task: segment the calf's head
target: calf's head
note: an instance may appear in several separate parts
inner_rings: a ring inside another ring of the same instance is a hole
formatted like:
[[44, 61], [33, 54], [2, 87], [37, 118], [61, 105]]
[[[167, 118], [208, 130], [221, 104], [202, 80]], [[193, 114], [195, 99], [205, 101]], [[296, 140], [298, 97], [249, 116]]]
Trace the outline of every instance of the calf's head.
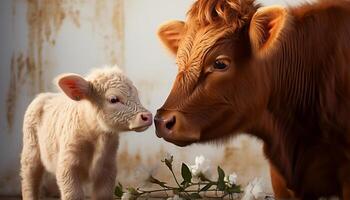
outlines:
[[168, 50], [176, 55], [176, 62], [178, 66], [178, 73], [171, 92], [163, 106], [159, 109], [155, 118], [157, 135], [168, 141], [180, 146], [184, 146], [195, 142], [208, 141], [226, 136], [236, 132], [247, 131], [254, 121], [263, 111], [267, 103], [268, 88], [266, 68], [262, 66], [265, 60], [272, 56], [280, 45], [280, 41], [290, 22], [288, 12], [283, 7], [261, 7], [252, 0], [197, 0], [190, 10], [186, 21], [170, 21], [161, 26], [158, 32], [160, 39]]
[[138, 95], [137, 90], [130, 80], [117, 68], [111, 68], [95, 69], [85, 78], [76, 74], [64, 74], [58, 77], [57, 80], [58, 85], [68, 97], [75, 101], [83, 101], [80, 106], [84, 106], [86, 113], [91, 116], [85, 116], [87, 117], [93, 117], [96, 121], [99, 127], [108, 132], [123, 131], [133, 130], [136, 131], [145, 131], [152, 123], [152, 114], [141, 105]]

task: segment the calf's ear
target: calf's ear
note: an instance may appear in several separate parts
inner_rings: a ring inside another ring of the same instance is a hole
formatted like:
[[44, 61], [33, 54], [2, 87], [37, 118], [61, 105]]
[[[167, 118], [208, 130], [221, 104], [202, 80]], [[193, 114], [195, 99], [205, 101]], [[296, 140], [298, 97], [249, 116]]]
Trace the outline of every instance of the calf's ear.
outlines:
[[271, 6], [269, 7], [263, 7], [257, 10], [253, 16], [250, 24], [249, 33], [251, 43], [252, 47], [253, 53], [258, 56], [263, 56], [269, 53], [275, 49], [279, 44], [279, 42], [283, 34], [290, 25], [290, 17], [287, 11], [284, 7], [278, 6]]
[[75, 74], [64, 74], [59, 76], [55, 79], [57, 84], [67, 96], [76, 101], [79, 101], [86, 98], [89, 94], [89, 90], [90, 84], [89, 82], [79, 75]]
[[173, 21], [171, 21], [167, 22], [160, 26], [160, 28], [158, 30], [158, 35], [161, 41], [165, 46], [172, 54], [176, 55], [178, 50], [179, 44], [179, 42], [183, 35], [184, 34], [185, 24], [183, 21], [179, 21], [175, 20]]

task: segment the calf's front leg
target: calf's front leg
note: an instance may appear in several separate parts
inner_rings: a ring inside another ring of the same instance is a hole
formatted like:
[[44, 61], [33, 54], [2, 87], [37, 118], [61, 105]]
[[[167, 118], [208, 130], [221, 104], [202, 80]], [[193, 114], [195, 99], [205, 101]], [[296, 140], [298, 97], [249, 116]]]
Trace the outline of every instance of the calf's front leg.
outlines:
[[116, 173], [116, 168], [115, 163], [112, 167], [112, 165], [107, 165], [96, 171], [92, 181], [93, 181], [92, 186], [92, 192], [91, 199], [96, 200], [113, 200], [113, 193], [115, 185]]
[[95, 161], [93, 169], [91, 173], [92, 185], [92, 194], [91, 198], [94, 200], [113, 200], [113, 193], [115, 185], [115, 181], [117, 172], [116, 163], [116, 153], [118, 145], [118, 137], [113, 135], [102, 135], [99, 141], [99, 147], [102, 148], [99, 155]]
[[62, 156], [58, 163], [56, 174], [57, 184], [58, 184], [62, 200], [83, 200], [84, 198], [84, 194], [80, 177], [81, 172], [79, 166], [78, 162], [79, 164], [78, 157], [75, 155], [68, 155], [67, 156], [68, 152], [64, 157]]

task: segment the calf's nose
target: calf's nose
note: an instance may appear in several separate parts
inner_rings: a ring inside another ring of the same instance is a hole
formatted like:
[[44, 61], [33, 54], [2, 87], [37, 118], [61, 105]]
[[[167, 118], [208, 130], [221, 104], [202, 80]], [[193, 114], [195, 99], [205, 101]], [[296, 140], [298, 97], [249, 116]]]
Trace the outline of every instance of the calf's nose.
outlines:
[[139, 120], [141, 124], [147, 125], [151, 125], [152, 123], [152, 113], [148, 112], [141, 112], [143, 113], [139, 113], [137, 117]]
[[174, 114], [170, 113], [169, 113], [166, 115], [161, 115], [158, 110], [156, 117], [155, 115], [154, 121], [156, 128], [156, 134], [159, 138], [162, 137], [170, 135], [173, 131], [173, 129], [176, 123], [176, 118]]

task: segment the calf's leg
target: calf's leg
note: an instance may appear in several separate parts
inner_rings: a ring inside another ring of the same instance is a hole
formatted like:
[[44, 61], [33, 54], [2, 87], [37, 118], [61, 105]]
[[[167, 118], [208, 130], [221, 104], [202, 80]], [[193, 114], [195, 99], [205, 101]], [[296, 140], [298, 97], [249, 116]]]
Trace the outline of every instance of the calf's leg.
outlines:
[[38, 143], [37, 138], [34, 129], [30, 128], [24, 129], [23, 136], [23, 147], [21, 155], [21, 171], [20, 169], [22, 192], [22, 198], [25, 200], [34, 200], [39, 199], [39, 193], [40, 185], [44, 169], [40, 156], [40, 152]]
[[117, 171], [116, 166], [116, 153], [118, 145], [118, 137], [113, 135], [104, 135], [100, 137], [99, 146], [102, 147], [100, 154], [98, 158], [94, 164], [93, 170], [91, 175], [92, 179], [92, 200], [113, 200], [113, 193], [115, 184], [115, 180]]
[[113, 200], [113, 193], [115, 185], [116, 172], [116, 168], [114, 167], [106, 167], [97, 173], [93, 180], [92, 187], [92, 194], [91, 199], [96, 200]]
[[64, 154], [59, 156], [58, 163], [59, 163], [57, 167], [56, 174], [57, 183], [60, 191], [61, 197], [62, 200], [83, 200], [84, 198], [84, 194], [82, 184], [80, 178], [81, 171], [79, 167], [79, 162], [78, 158], [80, 158], [76, 155], [70, 154], [71, 153], [67, 152]]

